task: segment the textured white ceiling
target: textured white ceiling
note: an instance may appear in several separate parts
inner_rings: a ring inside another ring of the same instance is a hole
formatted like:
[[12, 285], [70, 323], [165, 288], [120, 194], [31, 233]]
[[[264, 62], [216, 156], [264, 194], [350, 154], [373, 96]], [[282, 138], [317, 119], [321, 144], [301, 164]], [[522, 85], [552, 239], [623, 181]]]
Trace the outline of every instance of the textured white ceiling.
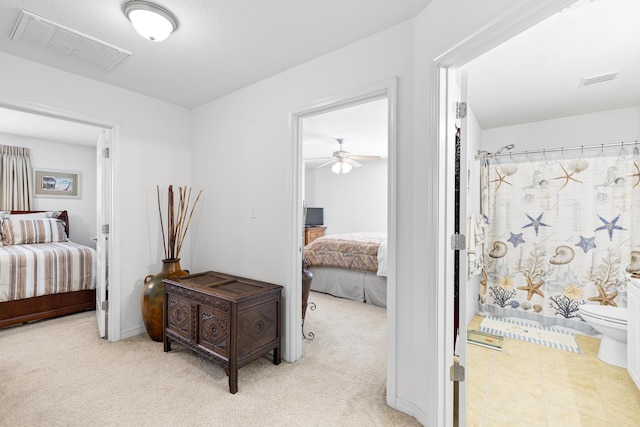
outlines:
[[[465, 66], [469, 76], [469, 103], [482, 128], [486, 129], [640, 105], [640, 0], [581, 0], [568, 9], [549, 18], [476, 59]], [[581, 79], [615, 71], [621, 72], [615, 80], [588, 86], [579, 86]]]
[[[370, 0], [232, 0], [157, 0], [159, 4], [173, 12], [179, 22], [179, 29], [163, 42], [151, 42], [138, 35], [121, 10], [122, 0], [0, 0], [0, 51], [21, 57], [190, 108], [195, 107], [410, 19], [422, 10], [431, 0], [374, 1]], [[104, 72], [11, 40], [10, 35], [21, 8], [74, 30], [131, 52], [131, 56], [109, 72]]]

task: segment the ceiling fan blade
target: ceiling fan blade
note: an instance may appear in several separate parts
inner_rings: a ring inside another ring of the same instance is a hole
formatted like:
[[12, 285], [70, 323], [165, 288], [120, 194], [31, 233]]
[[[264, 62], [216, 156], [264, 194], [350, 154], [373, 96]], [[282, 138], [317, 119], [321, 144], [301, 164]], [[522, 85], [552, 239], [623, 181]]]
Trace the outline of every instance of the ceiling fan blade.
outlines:
[[335, 159], [330, 159], [332, 160], [329, 160], [315, 167], [318, 168], [323, 167], [333, 163], [335, 162]]
[[381, 158], [381, 156], [363, 155], [352, 155], [349, 157], [353, 159], [364, 160], [380, 160]]
[[309, 158], [305, 158], [302, 160], [307, 161], [311, 161], [326, 160], [333, 159], [333, 157], [329, 156], [325, 156], [323, 157]]
[[349, 164], [354, 167], [359, 167], [363, 165], [356, 161], [351, 158], [348, 158], [344, 160], [344, 162]]

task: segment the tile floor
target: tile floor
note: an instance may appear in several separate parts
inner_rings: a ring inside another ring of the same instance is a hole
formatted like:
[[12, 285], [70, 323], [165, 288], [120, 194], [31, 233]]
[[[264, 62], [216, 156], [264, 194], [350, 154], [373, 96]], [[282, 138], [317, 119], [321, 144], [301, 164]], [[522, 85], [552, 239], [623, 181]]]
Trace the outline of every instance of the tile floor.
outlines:
[[[576, 334], [576, 340], [583, 354], [577, 354], [511, 339], [505, 338], [502, 351], [498, 351], [471, 344], [467, 344], [467, 394], [466, 425], [487, 427], [500, 426], [576, 426], [640, 427], [640, 392], [626, 370], [604, 363], [597, 358], [600, 339]], [[467, 329], [479, 329], [482, 316], [474, 316]]]

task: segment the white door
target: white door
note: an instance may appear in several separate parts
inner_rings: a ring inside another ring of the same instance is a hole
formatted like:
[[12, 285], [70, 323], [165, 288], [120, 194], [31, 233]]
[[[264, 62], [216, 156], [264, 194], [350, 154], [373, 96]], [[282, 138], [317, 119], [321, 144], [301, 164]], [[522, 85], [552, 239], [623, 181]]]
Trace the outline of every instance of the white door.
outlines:
[[102, 129], [100, 135], [97, 151], [97, 231], [96, 229], [97, 243], [96, 247], [98, 260], [97, 259], [98, 268], [96, 288], [96, 313], [98, 326], [100, 337], [108, 338], [107, 324], [108, 306], [109, 262], [109, 237], [108, 230], [110, 217], [111, 185], [111, 165], [110, 154], [112, 134], [112, 130]]
[[467, 274], [465, 244], [464, 236], [466, 232], [468, 174], [466, 144], [466, 74], [452, 69], [447, 69], [442, 75], [445, 81], [441, 89], [447, 94], [443, 106], [447, 111], [442, 114], [447, 118], [444, 122], [446, 139], [446, 226], [447, 234], [452, 240], [446, 258], [446, 289], [447, 301], [452, 301], [452, 306], [446, 308], [449, 313], [448, 322], [453, 321], [453, 327], [446, 328], [447, 340], [453, 341], [452, 350], [449, 380], [453, 382], [453, 425], [466, 426], [466, 368], [467, 364], [466, 345], [466, 280]]

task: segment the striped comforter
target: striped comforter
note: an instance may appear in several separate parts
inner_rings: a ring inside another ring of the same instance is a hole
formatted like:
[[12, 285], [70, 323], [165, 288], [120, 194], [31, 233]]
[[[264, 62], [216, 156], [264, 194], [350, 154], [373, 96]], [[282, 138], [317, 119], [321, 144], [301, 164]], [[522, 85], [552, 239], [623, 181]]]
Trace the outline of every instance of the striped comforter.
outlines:
[[45, 295], [89, 289], [94, 289], [96, 284], [96, 254], [94, 249], [71, 242], [59, 242], [55, 243], [47, 243], [0, 246], [0, 302], [16, 300]]

